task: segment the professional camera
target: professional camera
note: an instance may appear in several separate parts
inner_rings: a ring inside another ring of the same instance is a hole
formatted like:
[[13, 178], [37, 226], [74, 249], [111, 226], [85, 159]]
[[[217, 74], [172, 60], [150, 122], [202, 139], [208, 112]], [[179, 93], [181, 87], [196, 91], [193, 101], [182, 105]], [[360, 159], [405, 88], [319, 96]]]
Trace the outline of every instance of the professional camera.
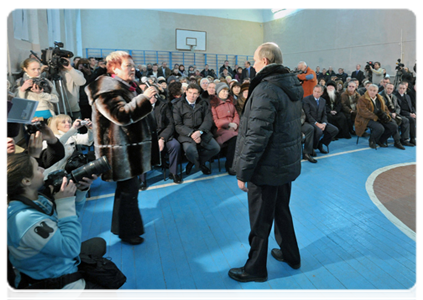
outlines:
[[69, 61], [64, 58], [70, 58], [75, 55], [71, 52], [66, 50], [60, 49], [63, 45], [63, 43], [55, 41], [54, 43], [55, 47], [50, 47], [42, 51], [41, 59], [43, 63], [49, 66], [49, 72], [53, 77], [58, 74], [59, 71], [65, 66], [69, 66]]
[[385, 112], [381, 110], [379, 110], [376, 114], [378, 118], [381, 122], [382, 123], [389, 123], [390, 121], [391, 120], [389, 115]]
[[45, 127], [45, 123], [42, 121], [36, 121], [25, 125], [28, 135], [34, 134], [38, 131], [40, 131]]
[[75, 183], [77, 183], [82, 180], [83, 177], [92, 178], [92, 175], [99, 175], [111, 169], [111, 167], [108, 162], [106, 156], [102, 156], [102, 157], [77, 168], [69, 172], [69, 173], [64, 170], [58, 170], [53, 172], [48, 175], [47, 179], [44, 185], [46, 189], [50, 186], [53, 186], [53, 190], [52, 195], [59, 191], [63, 181], [63, 177], [66, 177], [68, 181], [71, 180]]
[[365, 69], [366, 71], [371, 73], [371, 71], [370, 67], [374, 68], [374, 63], [371, 61], [367, 62], [367, 63], [365, 67]]
[[420, 59], [416, 59], [417, 62], [416, 63], [413, 68], [414, 72], [415, 72], [420, 75]]
[[398, 59], [396, 64], [398, 65], [396, 66], [395, 70], [399, 71], [403, 69], [404, 68], [404, 64], [402, 62], [401, 64], [401, 59]]
[[[33, 82], [33, 84], [36, 84], [40, 90], [43, 89], [43, 92], [51, 94], [51, 88], [47, 80], [43, 78], [32, 78]], [[31, 85], [26, 91], [30, 91], [32, 87]]]

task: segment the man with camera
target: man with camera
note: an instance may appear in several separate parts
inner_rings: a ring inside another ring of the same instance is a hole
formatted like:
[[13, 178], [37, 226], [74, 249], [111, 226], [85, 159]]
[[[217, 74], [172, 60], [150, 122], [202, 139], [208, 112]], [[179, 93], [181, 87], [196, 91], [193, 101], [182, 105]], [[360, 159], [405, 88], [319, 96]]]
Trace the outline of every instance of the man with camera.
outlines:
[[72, 115], [72, 119], [81, 119], [82, 117], [81, 110], [79, 104], [80, 86], [82, 86], [87, 82], [82, 72], [73, 68], [68, 58], [62, 58], [68, 61], [67, 65], [63, 64], [62, 69], [61, 67], [60, 73], [61, 77], [62, 77], [66, 92], [66, 96]]
[[384, 90], [379, 93], [385, 101], [385, 103], [389, 110], [391, 118], [396, 122], [399, 128], [401, 128], [401, 144], [405, 146], [415, 146], [408, 141], [410, 136], [410, 123], [408, 118], [401, 116], [401, 108], [398, 102], [397, 96], [393, 94], [394, 89], [394, 85], [388, 82], [385, 86]]
[[407, 89], [407, 85], [405, 82], [401, 82], [398, 87], [397, 91], [395, 92], [395, 96], [397, 97], [399, 105], [400, 105], [401, 111], [400, 113], [403, 118], [404, 119], [408, 119], [410, 126], [409, 124], [410, 130], [410, 143], [416, 145], [416, 111], [412, 104], [412, 102], [410, 96], [406, 93]]
[[372, 83], [365, 94], [359, 98], [357, 105], [357, 115], [355, 121], [355, 128], [357, 136], [362, 136], [362, 135], [368, 126], [372, 130], [369, 139], [369, 147], [375, 149], [376, 149], [378, 144], [381, 147], [387, 147], [387, 140], [391, 135], [394, 139], [394, 147], [402, 150], [406, 150], [401, 143], [397, 125], [390, 117], [388, 108], [385, 104], [385, 102], [381, 95], [378, 94], [378, 86]]
[[384, 74], [385, 70], [382, 68], [381, 67], [380, 62], [374, 62], [374, 64], [369, 64], [369, 67], [371, 75], [371, 79], [372, 83], [380, 83], [384, 78]]

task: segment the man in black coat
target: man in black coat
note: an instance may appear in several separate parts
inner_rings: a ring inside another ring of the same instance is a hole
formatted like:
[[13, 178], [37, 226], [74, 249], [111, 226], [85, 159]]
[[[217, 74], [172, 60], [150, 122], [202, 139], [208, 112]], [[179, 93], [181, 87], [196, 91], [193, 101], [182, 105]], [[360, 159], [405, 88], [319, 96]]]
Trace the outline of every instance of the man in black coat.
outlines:
[[250, 250], [247, 262], [243, 267], [231, 269], [228, 274], [232, 279], [243, 282], [252, 281], [267, 281], [267, 262], [268, 238], [274, 220], [275, 224], [275, 237], [280, 248], [271, 250], [272, 256], [279, 261], [285, 262], [295, 269], [299, 269], [301, 260], [289, 206], [291, 190], [291, 184], [301, 173], [301, 100], [303, 96], [303, 90], [301, 84], [294, 73], [290, 73], [282, 64], [282, 54], [280, 49], [275, 43], [265, 43], [258, 47], [254, 55], [255, 67], [257, 74], [250, 84], [249, 95], [244, 107], [244, 112], [241, 119], [233, 167], [236, 171], [239, 189], [248, 192], [248, 205], [251, 231], [249, 237]]
[[365, 77], [363, 72], [360, 70], [361, 66], [362, 65], [358, 64], [356, 66], [356, 70], [352, 72], [351, 76], [349, 77], [358, 79], [360, 85], [361, 85]]
[[189, 162], [186, 167], [186, 172], [188, 176], [191, 172], [192, 168], [195, 164], [197, 170], [200, 169], [204, 174], [209, 175], [211, 171], [205, 164], [209, 159], [218, 154], [220, 150], [220, 146], [213, 138], [211, 131], [213, 120], [211, 110], [208, 103], [200, 97], [200, 88], [196, 83], [192, 83], [187, 86], [186, 94], [182, 96], [180, 100], [173, 105], [173, 116], [175, 124], [175, 128], [178, 135], [178, 140], [182, 145], [187, 158]]
[[[180, 158], [181, 146], [175, 137], [175, 128], [173, 119], [173, 115], [170, 104], [164, 97], [163, 91], [159, 91], [157, 87], [158, 96], [153, 95], [150, 99], [153, 108], [152, 113], [146, 117], [151, 117], [152, 131], [156, 132], [158, 139], [158, 147], [160, 152], [165, 151], [169, 154], [169, 178], [173, 180], [177, 184], [183, 183], [180, 175], [178, 175], [177, 168]], [[147, 189], [146, 177], [146, 173], [143, 173], [140, 177], [140, 189], [143, 190]], [[166, 162], [162, 161], [162, 165]]]
[[415, 109], [412, 104], [410, 97], [407, 93], [406, 95], [407, 85], [403, 82], [401, 83], [400, 83], [396, 92], [395, 91], [395, 96], [396, 96], [401, 109], [401, 113], [400, 113], [403, 118], [407, 118], [409, 120], [410, 136], [410, 143], [414, 145], [416, 145], [416, 113]]
[[314, 126], [314, 148], [319, 150], [323, 155], [329, 152], [323, 149], [323, 145], [326, 145], [328, 147], [333, 137], [337, 135], [339, 131], [338, 128], [328, 122], [326, 112], [326, 100], [320, 96], [323, 94], [324, 89], [321, 85], [316, 85], [313, 90], [313, 94], [308, 96], [303, 99], [303, 108], [306, 115], [306, 122], [307, 122]]
[[250, 81], [254, 78], [256, 74], [256, 70], [251, 65], [249, 61], [246, 61], [244, 66], [246, 67], [242, 70], [241, 79], [241, 84], [246, 78], [250, 78]]

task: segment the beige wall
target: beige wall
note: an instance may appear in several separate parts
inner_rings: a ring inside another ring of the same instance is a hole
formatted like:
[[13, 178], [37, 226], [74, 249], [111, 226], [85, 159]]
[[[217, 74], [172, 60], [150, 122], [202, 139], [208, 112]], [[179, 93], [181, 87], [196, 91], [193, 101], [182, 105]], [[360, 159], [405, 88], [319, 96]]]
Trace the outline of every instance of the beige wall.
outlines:
[[81, 10], [82, 43], [84, 48], [118, 48], [140, 50], [176, 51], [175, 44], [175, 29], [207, 31], [207, 49], [206, 53], [248, 55], [252, 55], [257, 47], [263, 40], [263, 28], [262, 23], [203, 16], [198, 16], [149, 10]]
[[[406, 10], [301, 10], [282, 19], [264, 23], [264, 41], [275, 41], [281, 48], [283, 53], [284, 64], [292, 68], [296, 67], [299, 61], [305, 61], [314, 69], [318, 64], [322, 69], [332, 66], [336, 73], [339, 67], [343, 67], [350, 75], [357, 63], [361, 64], [363, 69], [367, 61], [379, 61], [389, 74], [395, 74], [395, 62], [401, 57], [406, 66], [413, 67], [416, 61], [416, 18], [413, 12]], [[401, 29], [402, 31], [402, 47], [403, 55], [401, 55]]]

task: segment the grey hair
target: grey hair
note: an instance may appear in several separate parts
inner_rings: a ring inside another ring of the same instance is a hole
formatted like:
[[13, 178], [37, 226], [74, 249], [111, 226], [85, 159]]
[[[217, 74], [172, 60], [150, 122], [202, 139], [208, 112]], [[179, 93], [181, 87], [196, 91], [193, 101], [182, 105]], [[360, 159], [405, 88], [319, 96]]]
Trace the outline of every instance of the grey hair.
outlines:
[[260, 45], [260, 49], [258, 53], [260, 59], [261, 58], [267, 58], [269, 62], [269, 64], [275, 63], [276, 64], [282, 64], [283, 62], [282, 53], [279, 47], [276, 43], [271, 42], [267, 42]]
[[373, 83], [369, 85], [368, 88], [369, 89], [371, 87], [373, 87], [377, 89], [378, 91], [379, 87], [375, 84]]
[[299, 65], [303, 65], [307, 66], [307, 63], [305, 61], [301, 61], [297, 64]]

